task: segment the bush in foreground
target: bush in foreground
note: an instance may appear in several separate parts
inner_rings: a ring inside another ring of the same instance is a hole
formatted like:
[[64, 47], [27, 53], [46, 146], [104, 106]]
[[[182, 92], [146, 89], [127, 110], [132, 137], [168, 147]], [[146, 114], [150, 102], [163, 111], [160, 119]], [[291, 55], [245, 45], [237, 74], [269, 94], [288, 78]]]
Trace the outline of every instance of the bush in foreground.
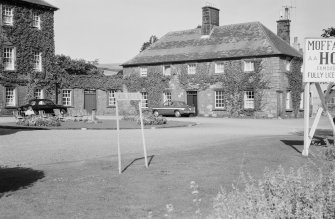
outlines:
[[264, 178], [258, 181], [254, 180], [251, 176], [245, 177], [242, 174], [242, 181], [244, 185], [244, 189], [233, 188], [233, 191], [229, 193], [223, 190], [218, 194], [214, 202], [214, 211], [208, 218], [335, 218], [335, 172], [333, 166], [329, 166], [326, 171], [316, 171], [307, 166], [304, 166], [295, 171], [292, 168], [287, 174], [281, 166], [275, 171], [266, 170], [264, 174]]
[[17, 125], [27, 126], [48, 127], [52, 127], [59, 126], [61, 125], [59, 120], [57, 118], [53, 117], [46, 117], [46, 118], [39, 116], [29, 116], [31, 117], [27, 117], [22, 120], [17, 122]]
[[[161, 116], [155, 116], [151, 113], [144, 113], [143, 116], [143, 124], [146, 125], [160, 125], [167, 124], [167, 119]], [[127, 116], [123, 116], [122, 120], [132, 121], [136, 122], [139, 126], [141, 124], [140, 117], [139, 115], [134, 116], [128, 115]]]

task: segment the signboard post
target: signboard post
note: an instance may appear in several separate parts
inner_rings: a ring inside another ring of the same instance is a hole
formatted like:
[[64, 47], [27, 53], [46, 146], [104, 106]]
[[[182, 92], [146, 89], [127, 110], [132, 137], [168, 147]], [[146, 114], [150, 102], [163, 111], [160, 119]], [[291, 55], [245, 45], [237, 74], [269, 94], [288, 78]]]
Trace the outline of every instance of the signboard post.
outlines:
[[[304, 149], [302, 153], [304, 156], [308, 156], [309, 150], [310, 145], [319, 121], [323, 111], [325, 112], [332, 127], [333, 131], [333, 136], [335, 139], [335, 128], [332, 116], [329, 112], [327, 104], [330, 96], [331, 88], [333, 87], [335, 80], [335, 39], [329, 38], [305, 38], [304, 55], [304, 69], [303, 73], [304, 91]], [[312, 125], [311, 129], [309, 129], [309, 106], [310, 102], [309, 98], [310, 84], [315, 83], [316, 88], [321, 101], [321, 106], [318, 110], [314, 121]], [[324, 93], [321, 88], [320, 83], [329, 83], [326, 92]]]
[[135, 100], [139, 101], [139, 107], [140, 119], [141, 127], [142, 141], [144, 153], [145, 167], [148, 168], [147, 152], [145, 138], [144, 133], [144, 129], [142, 111], [142, 95], [139, 93], [117, 93], [115, 94], [116, 102], [116, 107], [117, 127], [117, 135], [118, 155], [118, 164], [119, 174], [123, 173], [122, 172], [121, 156], [120, 139], [120, 133], [119, 116], [119, 112], [118, 114], [119, 109], [118, 102], [121, 101], [128, 101]]

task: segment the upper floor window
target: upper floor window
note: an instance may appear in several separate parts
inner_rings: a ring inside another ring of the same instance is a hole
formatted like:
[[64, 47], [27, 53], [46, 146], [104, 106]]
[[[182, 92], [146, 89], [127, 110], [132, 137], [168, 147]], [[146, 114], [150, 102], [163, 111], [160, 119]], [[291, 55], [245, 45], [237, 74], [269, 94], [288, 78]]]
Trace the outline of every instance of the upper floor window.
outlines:
[[218, 109], [223, 109], [225, 108], [224, 95], [224, 91], [215, 91], [215, 108]]
[[37, 51], [34, 51], [33, 54], [33, 61], [34, 65], [33, 67], [35, 71], [40, 71], [38, 72], [42, 71], [42, 53]]
[[222, 63], [215, 63], [215, 73], [224, 73], [224, 64]]
[[244, 61], [244, 72], [249, 72], [254, 71], [254, 62], [250, 61]]
[[38, 29], [41, 29], [41, 22], [40, 15], [37, 13], [33, 13], [33, 25], [32, 23], [33, 27], [34, 27]]
[[108, 93], [108, 106], [115, 106], [116, 104], [116, 99], [115, 95], [117, 91], [118, 90], [109, 90]]
[[15, 48], [13, 47], [4, 47], [3, 52], [3, 60], [4, 70], [14, 70], [15, 68], [15, 64], [14, 66], [15, 60]]
[[44, 98], [43, 91], [42, 89], [38, 88], [37, 87], [34, 91], [34, 98], [41, 99], [43, 99]]
[[254, 109], [254, 91], [244, 91], [244, 108], [247, 109]]
[[170, 65], [167, 65], [163, 66], [163, 75], [168, 76], [172, 75], [171, 74], [171, 66]]
[[142, 77], [146, 77], [147, 75], [147, 68], [145, 67], [140, 67], [140, 76]]
[[141, 92], [142, 98], [142, 108], [148, 108], [148, 93], [146, 92]]
[[16, 95], [15, 88], [11, 87], [6, 87], [5, 90], [5, 106], [7, 107], [11, 107], [16, 106]]
[[3, 12], [2, 10], [3, 16], [3, 24], [8, 25], [13, 25], [13, 8], [11, 8], [7, 6], [3, 6]]
[[64, 89], [63, 91], [62, 89], [62, 104], [65, 106], [71, 106], [72, 104], [72, 90], [68, 89]]
[[196, 74], [196, 64], [188, 64], [188, 74]]

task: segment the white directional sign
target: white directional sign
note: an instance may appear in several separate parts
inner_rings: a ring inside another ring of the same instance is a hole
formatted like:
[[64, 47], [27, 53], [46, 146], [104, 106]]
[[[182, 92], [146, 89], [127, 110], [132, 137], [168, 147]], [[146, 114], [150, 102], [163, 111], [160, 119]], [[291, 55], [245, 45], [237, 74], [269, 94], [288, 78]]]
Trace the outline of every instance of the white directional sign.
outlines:
[[335, 82], [335, 38], [306, 38], [305, 40], [304, 63], [304, 67], [303, 82]]

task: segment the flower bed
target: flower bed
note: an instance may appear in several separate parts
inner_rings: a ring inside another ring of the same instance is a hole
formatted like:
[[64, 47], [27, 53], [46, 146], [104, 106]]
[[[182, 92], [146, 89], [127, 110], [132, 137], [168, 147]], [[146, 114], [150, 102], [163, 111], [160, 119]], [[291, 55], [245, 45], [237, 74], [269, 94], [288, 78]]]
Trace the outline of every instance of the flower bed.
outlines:
[[26, 117], [16, 123], [18, 125], [25, 126], [50, 127], [54, 127], [59, 126], [61, 125], [59, 120], [55, 117], [50, 117], [32, 116], [28, 116], [30, 117]]

